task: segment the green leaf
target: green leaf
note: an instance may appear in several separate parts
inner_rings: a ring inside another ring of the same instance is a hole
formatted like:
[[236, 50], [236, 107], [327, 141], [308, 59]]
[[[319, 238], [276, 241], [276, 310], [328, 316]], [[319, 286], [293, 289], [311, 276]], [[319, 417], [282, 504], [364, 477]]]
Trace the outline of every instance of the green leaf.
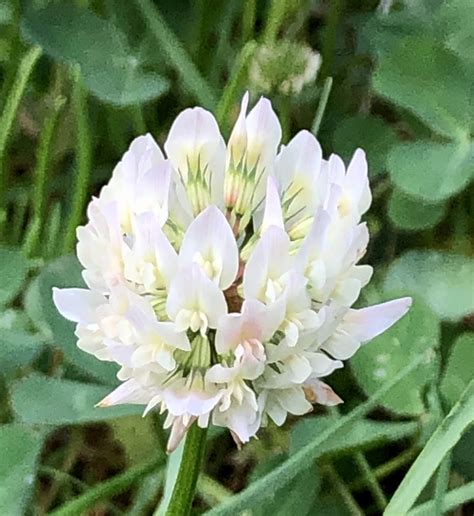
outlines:
[[14, 515], [25, 514], [35, 481], [36, 470], [39, 455], [43, 442], [43, 434], [18, 424], [0, 426], [0, 448], [2, 455], [0, 463], [0, 513], [6, 515]]
[[[366, 420], [355, 421], [350, 432], [340, 430], [334, 433], [320, 448], [319, 455], [328, 455], [333, 456], [345, 455], [359, 449], [367, 449], [375, 447], [387, 442], [399, 440], [413, 435], [418, 430], [418, 424], [411, 422], [385, 422]], [[328, 428], [336, 420], [329, 416], [321, 416], [301, 419], [293, 428], [290, 437], [290, 454], [294, 454], [300, 449], [313, 441], [315, 437]]]
[[451, 352], [446, 366], [441, 385], [441, 391], [446, 400], [452, 405], [457, 401], [473, 376], [474, 352], [474, 333], [465, 333], [457, 338], [453, 344]]
[[114, 433], [114, 438], [121, 443], [126, 455], [128, 464], [132, 465], [146, 462], [149, 458], [150, 450], [157, 447], [157, 440], [152, 417], [145, 418], [140, 415], [125, 417], [112, 421], [110, 425]]
[[474, 291], [472, 287], [474, 280], [474, 259], [461, 255], [452, 253], [427, 250], [421, 251], [414, 250], [406, 253], [392, 263], [389, 267], [385, 281], [385, 291], [402, 291], [416, 295], [423, 299], [428, 306], [443, 320], [455, 321], [474, 312]]
[[388, 167], [393, 181], [397, 187], [409, 195], [430, 202], [438, 202], [450, 197], [463, 189], [473, 177], [474, 169], [474, 158], [472, 142], [454, 142], [444, 144], [420, 141], [416, 142], [398, 144], [391, 149], [388, 156]]
[[474, 423], [474, 381], [472, 379], [461, 398], [452, 409], [433, 434], [397, 489], [385, 511], [383, 516], [392, 516], [404, 514], [411, 508], [441, 462], [446, 455], [457, 443], [466, 429]]
[[[408, 313], [390, 329], [372, 341], [363, 346], [351, 360], [351, 366], [359, 384], [369, 396], [378, 390], [385, 382], [393, 377], [402, 368], [411, 362], [413, 358], [423, 352], [434, 349], [439, 345], [440, 331], [438, 317], [422, 302], [416, 299]], [[381, 404], [386, 408], [398, 414], [414, 416], [424, 413], [423, 393], [425, 386], [431, 381], [436, 370], [434, 360], [428, 360], [415, 371], [381, 400]]]
[[76, 424], [97, 421], [102, 421], [131, 415], [142, 414], [144, 406], [132, 405], [102, 408], [94, 407], [111, 391], [107, 387], [51, 378], [34, 374], [11, 383], [10, 390], [12, 407], [18, 419], [25, 423], [32, 424], [53, 425]]
[[408, 36], [400, 40], [390, 53], [382, 54], [373, 81], [374, 88], [381, 95], [389, 99], [398, 105], [413, 112], [434, 130], [450, 138], [462, 135], [470, 135], [470, 95], [472, 80], [455, 56], [443, 47], [436, 38]]
[[208, 516], [220, 516], [237, 514], [246, 509], [257, 507], [267, 499], [277, 490], [287, 486], [289, 481], [297, 475], [311, 466], [319, 455], [320, 447], [336, 432], [344, 428], [348, 433], [355, 422], [370, 412], [389, 391], [413, 372], [427, 358], [423, 355], [415, 358], [412, 362], [378, 390], [371, 398], [348, 414], [338, 419], [328, 428], [315, 437], [313, 441], [302, 448], [269, 474], [255, 482], [223, 504], [208, 512]]
[[426, 229], [435, 226], [444, 218], [445, 212], [445, 207], [444, 203], [432, 204], [426, 203], [411, 197], [396, 189], [394, 189], [388, 202], [388, 213], [389, 217], [393, 223], [398, 229], [410, 231], [416, 231]]
[[333, 136], [333, 145], [345, 160], [349, 161], [356, 149], [360, 147], [364, 149], [367, 155], [369, 167], [369, 173], [372, 177], [384, 172], [387, 168], [387, 154], [392, 145], [396, 143], [396, 135], [391, 126], [384, 122], [380, 117], [357, 115], [346, 119], [335, 129]]
[[63, 256], [46, 266], [27, 291], [25, 299], [25, 307], [28, 314], [38, 329], [57, 346], [63, 351], [65, 359], [98, 382], [109, 385], [118, 385], [116, 375], [118, 368], [115, 364], [101, 361], [77, 348], [76, 342], [77, 340], [74, 334], [75, 325], [62, 317], [58, 312], [52, 300], [52, 287], [82, 287], [83, 283], [81, 275], [81, 268], [76, 258], [72, 256]]
[[15, 297], [19, 292], [27, 276], [29, 268], [29, 262], [19, 249], [0, 247], [0, 275], [1, 279], [0, 286], [0, 307], [3, 306], [15, 298]]
[[139, 57], [134, 54], [128, 43], [125, 35], [115, 26], [108, 21], [95, 15], [90, 11], [78, 8], [68, 2], [49, 6], [38, 11], [29, 10], [23, 18], [23, 31], [29, 39], [41, 45], [48, 54], [55, 59], [72, 64], [80, 64], [82, 71], [85, 85], [91, 92], [104, 101], [119, 105], [129, 105], [145, 102], [163, 94], [169, 87], [168, 81], [155, 73], [147, 72], [142, 69]]
[[1, 363], [0, 375], [6, 375], [14, 372], [17, 368], [25, 366], [32, 362], [43, 348], [43, 344], [41, 337], [18, 331], [2, 329], [0, 329], [0, 365]]

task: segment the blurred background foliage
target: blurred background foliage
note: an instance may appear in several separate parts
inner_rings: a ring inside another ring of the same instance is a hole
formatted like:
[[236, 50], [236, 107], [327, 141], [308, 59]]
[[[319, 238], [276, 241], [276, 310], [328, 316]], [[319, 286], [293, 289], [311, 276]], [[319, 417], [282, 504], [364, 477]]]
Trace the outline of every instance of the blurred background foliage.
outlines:
[[[215, 112], [226, 136], [235, 119], [241, 94], [249, 89], [254, 100], [262, 93], [270, 97], [282, 120], [285, 140], [301, 128], [313, 128], [327, 156], [334, 151], [347, 160], [359, 145], [367, 151], [374, 201], [368, 219], [372, 237], [367, 259], [378, 271], [360, 302], [377, 302], [397, 294], [415, 296], [414, 308], [399, 324], [360, 351], [350, 364], [331, 378], [332, 385], [345, 401], [343, 413], [364, 401], [422, 351], [432, 350], [432, 357], [382, 398], [379, 408], [354, 424], [349, 433], [335, 434], [319, 451], [312, 467], [293, 478], [287, 489], [266, 494], [252, 509], [252, 514], [380, 514], [417, 454], [473, 376], [474, 352], [474, 148], [473, 144], [474, 10], [473, 0], [193, 0], [48, 0], [2, 0], [0, 4], [0, 473], [0, 509], [2, 514], [150, 514], [165, 493], [163, 443], [166, 438], [159, 416], [140, 418], [141, 407], [93, 408], [116, 382], [114, 365], [100, 362], [76, 349], [73, 325], [59, 317], [51, 301], [51, 286], [81, 286], [80, 268], [74, 256], [75, 227], [84, 221], [87, 200], [100, 190], [133, 137], [149, 131], [162, 145], [173, 118], [186, 106], [199, 104]], [[237, 452], [228, 435], [215, 431], [210, 433], [205, 470], [199, 481], [195, 512], [205, 512], [262, 477], [324, 431], [340, 414], [317, 406], [313, 414], [261, 432], [261, 438]], [[444, 482], [431, 480], [422, 493], [421, 503], [466, 483], [468, 495], [447, 497], [449, 508], [474, 498], [474, 432], [471, 428], [454, 448]], [[311, 54], [313, 68], [319, 66], [317, 51], [322, 61], [316, 79], [310, 69], [305, 80], [298, 80]], [[420, 508], [416, 514], [436, 514], [434, 503]], [[472, 504], [456, 513], [472, 514]]]

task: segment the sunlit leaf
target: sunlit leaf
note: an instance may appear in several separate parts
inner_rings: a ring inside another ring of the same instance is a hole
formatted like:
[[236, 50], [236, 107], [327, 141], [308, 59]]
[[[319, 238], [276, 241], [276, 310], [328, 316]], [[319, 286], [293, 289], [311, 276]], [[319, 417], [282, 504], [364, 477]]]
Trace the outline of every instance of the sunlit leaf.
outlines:
[[55, 59], [68, 63], [78, 63], [81, 67], [85, 85], [90, 91], [103, 100], [119, 105], [125, 105], [145, 102], [161, 95], [168, 89], [168, 81], [154, 72], [145, 71], [141, 66], [140, 57], [134, 54], [128, 43], [125, 35], [113, 24], [85, 9], [81, 9], [68, 3], [50, 5], [38, 11], [31, 10], [26, 13], [23, 22], [23, 29], [28, 38], [43, 47], [46, 53]]
[[34, 485], [38, 458], [43, 442], [43, 434], [19, 424], [0, 425], [0, 448], [2, 456], [0, 463], [0, 510], [3, 515], [10, 515], [25, 514]]
[[454, 321], [469, 314], [474, 312], [474, 289], [472, 288], [474, 280], [474, 260], [466, 256], [447, 252], [429, 251], [430, 250], [420, 251], [413, 250], [406, 253], [392, 263], [389, 267], [385, 282], [385, 288], [389, 291], [396, 291], [415, 294], [424, 300], [427, 305], [442, 319]]
[[431, 142], [420, 142], [398, 144], [391, 149], [388, 156], [388, 165], [392, 180], [397, 187], [411, 196], [433, 203], [446, 199], [463, 189], [474, 176], [474, 148], [472, 144], [467, 142], [455, 142], [443, 144]]
[[94, 407], [111, 391], [107, 387], [51, 378], [35, 374], [12, 383], [10, 389], [12, 407], [18, 419], [24, 423], [33, 424], [52, 425], [75, 424], [94, 421], [102, 421], [130, 415], [141, 414], [144, 407], [139, 405], [132, 405], [103, 408]]

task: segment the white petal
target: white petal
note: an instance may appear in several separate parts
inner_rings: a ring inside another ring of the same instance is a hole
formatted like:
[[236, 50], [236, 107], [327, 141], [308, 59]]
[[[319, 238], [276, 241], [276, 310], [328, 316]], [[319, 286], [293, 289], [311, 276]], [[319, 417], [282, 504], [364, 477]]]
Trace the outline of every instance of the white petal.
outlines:
[[134, 379], [130, 379], [118, 387], [97, 404], [98, 407], [105, 407], [123, 404], [146, 404], [150, 401], [151, 395], [138, 384]]
[[361, 309], [351, 309], [344, 318], [343, 325], [345, 331], [361, 342], [367, 342], [388, 329], [407, 313], [412, 303], [412, 298], [406, 297]]
[[313, 373], [317, 377], [322, 377], [330, 375], [335, 370], [343, 367], [343, 363], [338, 360], [333, 360], [323, 353], [319, 352], [315, 352], [308, 356], [309, 361], [310, 361]]
[[353, 356], [360, 347], [360, 341], [350, 334], [342, 330], [338, 330], [325, 342], [323, 343], [322, 348], [323, 349], [335, 358], [341, 360], [345, 360]]
[[58, 310], [63, 317], [73, 322], [87, 324], [95, 321], [97, 318], [95, 311], [99, 306], [106, 303], [104, 296], [98, 292], [79, 288], [69, 288], [61, 289], [53, 287], [53, 300]]
[[222, 289], [228, 288], [234, 280], [237, 274], [239, 261], [237, 244], [231, 228], [223, 213], [215, 206], [211, 205], [198, 215], [188, 228], [183, 240], [179, 256], [179, 265], [185, 267], [195, 263], [205, 262], [213, 277]]
[[269, 176], [267, 179], [267, 185], [265, 203], [265, 207], [261, 229], [261, 235], [271, 226], [275, 226], [284, 229], [284, 223], [280, 199], [274, 177]]
[[367, 163], [365, 153], [362, 149], [357, 149], [352, 158], [347, 170], [346, 179], [348, 186], [351, 190], [351, 194], [357, 203], [359, 212], [361, 215], [367, 211], [371, 203], [371, 193], [368, 178]]

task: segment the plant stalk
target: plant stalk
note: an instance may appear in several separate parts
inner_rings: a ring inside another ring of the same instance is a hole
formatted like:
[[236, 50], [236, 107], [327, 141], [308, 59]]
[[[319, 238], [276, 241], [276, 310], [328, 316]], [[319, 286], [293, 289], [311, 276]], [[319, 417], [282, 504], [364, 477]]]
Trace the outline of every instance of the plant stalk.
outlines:
[[195, 422], [189, 429], [186, 436], [183, 453], [171, 499], [166, 511], [166, 516], [187, 516], [190, 512], [194, 496], [196, 485], [204, 454], [206, 441], [206, 429], [202, 429]]

